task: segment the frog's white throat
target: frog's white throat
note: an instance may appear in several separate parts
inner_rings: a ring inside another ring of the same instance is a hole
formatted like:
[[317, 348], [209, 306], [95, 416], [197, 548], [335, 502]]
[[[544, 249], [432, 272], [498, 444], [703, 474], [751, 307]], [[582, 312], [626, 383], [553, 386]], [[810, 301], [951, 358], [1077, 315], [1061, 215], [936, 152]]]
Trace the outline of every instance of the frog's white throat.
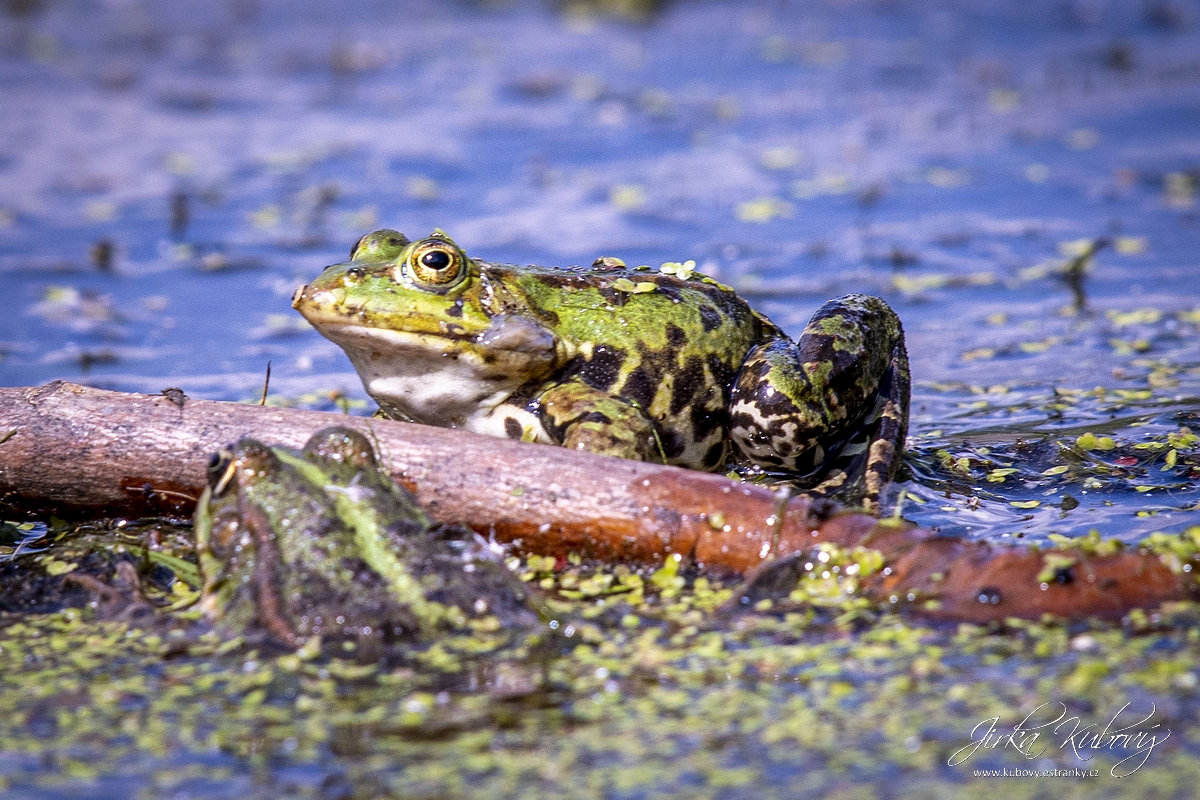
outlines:
[[506, 349], [482, 347], [474, 341], [429, 334], [366, 327], [359, 325], [324, 325], [321, 333], [344, 349], [355, 367], [367, 391], [389, 416], [444, 427], [461, 427], [481, 433], [493, 433], [493, 412], [515, 391], [528, 382], [548, 375], [554, 369], [554, 348]]

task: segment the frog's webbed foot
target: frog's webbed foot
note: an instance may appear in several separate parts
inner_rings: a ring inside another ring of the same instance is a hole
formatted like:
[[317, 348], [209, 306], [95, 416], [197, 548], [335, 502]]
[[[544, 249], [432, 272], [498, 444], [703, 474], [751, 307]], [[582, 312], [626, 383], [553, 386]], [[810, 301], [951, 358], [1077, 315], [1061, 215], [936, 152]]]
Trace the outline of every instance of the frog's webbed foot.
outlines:
[[873, 506], [885, 484], [894, 476], [907, 429], [910, 384], [907, 355], [900, 320], [882, 299], [861, 295], [849, 295], [826, 303], [817, 311], [794, 346], [783, 335], [757, 346], [747, 357], [734, 388], [731, 406], [731, 436], [746, 459], [762, 468], [787, 472], [812, 495], [832, 495], [845, 502]]
[[591, 387], [579, 380], [568, 380], [545, 391], [537, 399], [540, 418], [550, 438], [568, 448], [630, 459], [663, 463], [666, 459], [655, 426], [649, 417], [631, 402]]
[[80, 572], [67, 573], [64, 577], [64, 582], [76, 585], [93, 594], [101, 619], [120, 621], [131, 621], [155, 615], [156, 608], [147, 601], [142, 593], [141, 583], [134, 565], [130, 561], [120, 560], [115, 563], [115, 574], [108, 583], [94, 576]]

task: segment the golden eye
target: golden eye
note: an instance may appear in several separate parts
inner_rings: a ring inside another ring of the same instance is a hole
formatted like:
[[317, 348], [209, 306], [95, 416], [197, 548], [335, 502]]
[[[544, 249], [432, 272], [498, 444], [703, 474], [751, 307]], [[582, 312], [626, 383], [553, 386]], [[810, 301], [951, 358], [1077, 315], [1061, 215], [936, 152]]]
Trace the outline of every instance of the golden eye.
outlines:
[[412, 278], [418, 283], [430, 288], [446, 290], [457, 284], [465, 275], [467, 260], [465, 256], [454, 244], [439, 238], [431, 238], [418, 243], [409, 255], [407, 263]]
[[234, 473], [233, 452], [226, 447], [211, 455], [208, 466], [207, 473], [209, 487], [213, 490], [213, 497], [220, 497], [229, 485]]

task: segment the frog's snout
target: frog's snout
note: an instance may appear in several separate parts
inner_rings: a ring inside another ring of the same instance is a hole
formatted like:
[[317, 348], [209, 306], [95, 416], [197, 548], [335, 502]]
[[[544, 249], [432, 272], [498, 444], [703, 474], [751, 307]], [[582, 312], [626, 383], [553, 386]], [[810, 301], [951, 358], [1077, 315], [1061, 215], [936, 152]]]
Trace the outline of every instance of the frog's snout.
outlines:
[[293, 294], [291, 301], [291, 305], [294, 309], [297, 308], [305, 291], [308, 287], [306, 283], [297, 287]]

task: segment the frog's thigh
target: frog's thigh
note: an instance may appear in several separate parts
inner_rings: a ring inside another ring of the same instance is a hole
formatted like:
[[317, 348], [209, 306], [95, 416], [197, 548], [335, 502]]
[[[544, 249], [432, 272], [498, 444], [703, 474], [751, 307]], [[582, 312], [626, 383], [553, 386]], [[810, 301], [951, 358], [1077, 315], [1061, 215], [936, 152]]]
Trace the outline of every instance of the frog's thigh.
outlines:
[[765, 466], [795, 470], [802, 455], [830, 434], [857, 422], [873, 405], [898, 343], [903, 344], [903, 333], [896, 315], [882, 299], [860, 295], [849, 295], [826, 303], [816, 312], [795, 345], [782, 336], [760, 344], [749, 353], [739, 373], [731, 398], [731, 437], [750, 460]]
[[652, 421], [640, 410], [626, 400], [596, 389], [575, 379], [552, 387], [538, 397], [542, 421], [551, 438], [565, 447], [607, 455], [646, 461], [662, 461], [661, 455]]

